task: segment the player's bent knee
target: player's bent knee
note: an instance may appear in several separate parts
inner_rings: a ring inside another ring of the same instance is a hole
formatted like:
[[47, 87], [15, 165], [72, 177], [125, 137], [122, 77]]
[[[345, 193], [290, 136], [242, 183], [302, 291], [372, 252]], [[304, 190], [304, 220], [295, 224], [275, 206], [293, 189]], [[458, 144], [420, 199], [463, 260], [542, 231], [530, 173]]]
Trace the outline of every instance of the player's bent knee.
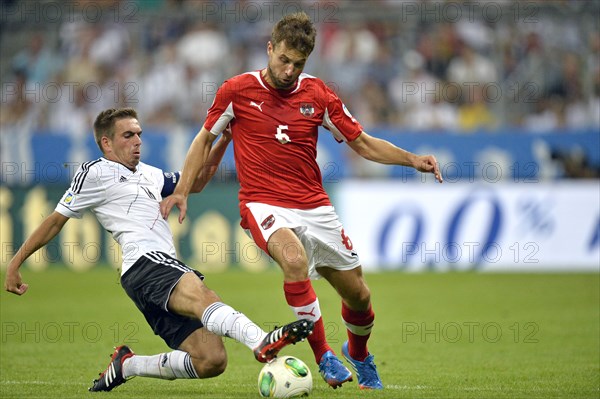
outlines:
[[198, 374], [199, 378], [210, 378], [218, 376], [222, 374], [225, 370], [227, 366], [227, 358], [224, 352], [221, 354], [211, 354], [210, 356], [206, 356], [201, 359], [195, 358], [192, 359], [193, 364], [197, 374]]
[[308, 277], [308, 268], [306, 267], [288, 268], [283, 268], [282, 266], [282, 268], [284, 275], [285, 280], [290, 282], [293, 281], [302, 281], [307, 279]]
[[227, 365], [227, 360], [222, 361], [217, 363], [216, 362], [203, 364], [200, 370], [196, 369], [196, 371], [200, 378], [211, 378], [216, 377], [222, 374], [225, 370]]
[[212, 303], [221, 301], [221, 300], [217, 293], [211, 289], [210, 289], [204, 285], [203, 286], [201, 290], [201, 294], [205, 301], [208, 302]]
[[363, 289], [350, 292], [345, 299], [351, 306], [352, 308], [357, 309], [367, 309], [370, 303], [371, 297], [370, 290], [365, 286]]

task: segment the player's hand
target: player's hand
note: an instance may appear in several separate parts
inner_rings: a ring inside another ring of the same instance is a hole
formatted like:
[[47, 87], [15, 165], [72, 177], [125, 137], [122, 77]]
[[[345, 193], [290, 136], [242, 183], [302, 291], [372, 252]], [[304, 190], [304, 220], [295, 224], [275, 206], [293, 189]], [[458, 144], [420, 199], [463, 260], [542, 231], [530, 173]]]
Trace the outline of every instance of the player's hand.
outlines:
[[179, 210], [179, 216], [178, 220], [181, 225], [186, 216], [187, 208], [187, 197], [183, 196], [184, 195], [174, 193], [161, 201], [160, 205], [160, 209], [162, 217], [167, 220], [170, 212], [175, 205]]
[[422, 156], [418, 156], [417, 160], [414, 168], [423, 173], [433, 173], [437, 181], [441, 183], [443, 182], [443, 178], [441, 173], [439, 169], [439, 166], [436, 159], [433, 155], [426, 155]]
[[222, 133], [223, 139], [227, 140], [228, 142], [232, 140], [232, 133], [230, 124], [229, 123], [225, 129], [224, 129]]
[[5, 287], [6, 291], [19, 295], [23, 295], [29, 288], [28, 284], [23, 283], [21, 275], [18, 270], [14, 270], [9, 267], [6, 272]]

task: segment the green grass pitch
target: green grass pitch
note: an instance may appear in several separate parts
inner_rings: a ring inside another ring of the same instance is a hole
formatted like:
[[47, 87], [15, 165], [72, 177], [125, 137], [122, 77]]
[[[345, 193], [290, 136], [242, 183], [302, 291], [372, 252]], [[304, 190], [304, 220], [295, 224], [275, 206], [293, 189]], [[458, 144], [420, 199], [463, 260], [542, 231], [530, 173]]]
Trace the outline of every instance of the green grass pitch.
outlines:
[[[600, 280], [598, 274], [487, 274], [465, 273], [425, 274], [383, 273], [367, 275], [376, 314], [376, 321], [369, 347], [375, 358], [386, 389], [380, 392], [358, 391], [356, 381], [334, 391], [321, 380], [307, 343], [300, 343], [281, 352], [299, 357], [310, 365], [314, 381], [313, 398], [598, 398], [600, 394]], [[113, 346], [126, 342], [139, 354], [153, 354], [169, 350], [160, 338], [156, 337], [119, 285], [117, 272], [103, 268], [80, 274], [56, 268], [42, 273], [23, 271], [24, 280], [30, 284], [30, 291], [22, 298], [3, 291], [0, 295], [1, 316], [0, 397], [8, 398], [258, 398], [256, 379], [261, 366], [246, 347], [226, 339], [229, 361], [226, 373], [214, 379], [165, 381], [138, 377], [110, 393], [87, 393], [88, 384], [106, 365]], [[224, 300], [266, 328], [291, 320], [292, 315], [283, 298], [281, 276], [277, 270], [261, 274], [233, 271], [207, 276], [206, 283], [218, 292]], [[324, 281], [315, 282], [325, 320], [329, 340], [339, 354], [345, 333], [340, 317], [340, 303], [333, 291]]]

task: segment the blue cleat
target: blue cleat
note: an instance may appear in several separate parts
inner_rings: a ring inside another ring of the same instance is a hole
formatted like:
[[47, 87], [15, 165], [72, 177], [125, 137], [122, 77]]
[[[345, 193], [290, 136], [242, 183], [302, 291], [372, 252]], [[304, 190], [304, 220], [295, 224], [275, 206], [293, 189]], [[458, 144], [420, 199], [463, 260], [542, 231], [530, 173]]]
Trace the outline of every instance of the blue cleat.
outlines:
[[352, 381], [352, 374], [333, 353], [332, 351], [327, 351], [322, 357], [319, 366], [319, 371], [324, 380], [333, 388], [341, 387], [344, 382]]
[[357, 374], [359, 386], [360, 389], [383, 389], [383, 385], [374, 362], [374, 356], [370, 353], [363, 362], [352, 359], [348, 350], [348, 342], [346, 341], [342, 347], [342, 353], [345, 358], [351, 365]]

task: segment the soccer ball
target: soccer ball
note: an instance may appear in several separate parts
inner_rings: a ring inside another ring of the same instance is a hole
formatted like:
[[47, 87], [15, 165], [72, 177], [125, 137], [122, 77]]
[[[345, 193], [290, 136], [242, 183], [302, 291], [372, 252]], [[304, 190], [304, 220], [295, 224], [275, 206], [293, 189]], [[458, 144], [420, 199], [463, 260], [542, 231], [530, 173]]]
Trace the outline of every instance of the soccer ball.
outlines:
[[276, 358], [264, 366], [258, 376], [258, 389], [261, 397], [286, 398], [305, 397], [309, 395], [312, 389], [312, 376], [308, 367], [304, 362], [297, 358], [292, 356], [285, 356]]

